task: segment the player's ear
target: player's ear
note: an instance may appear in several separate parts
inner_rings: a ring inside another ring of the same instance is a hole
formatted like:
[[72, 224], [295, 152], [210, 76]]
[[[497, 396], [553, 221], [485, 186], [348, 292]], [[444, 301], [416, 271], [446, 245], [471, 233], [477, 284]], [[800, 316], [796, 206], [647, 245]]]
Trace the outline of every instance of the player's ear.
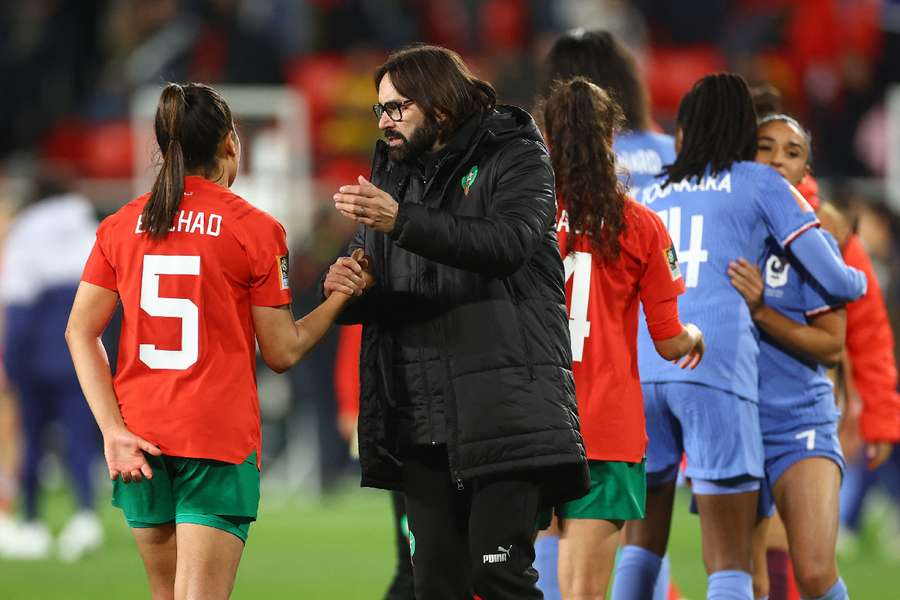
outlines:
[[220, 144], [219, 151], [220, 155], [226, 158], [230, 158], [236, 156], [239, 151], [239, 145], [240, 143], [236, 131], [230, 130], [223, 138]]

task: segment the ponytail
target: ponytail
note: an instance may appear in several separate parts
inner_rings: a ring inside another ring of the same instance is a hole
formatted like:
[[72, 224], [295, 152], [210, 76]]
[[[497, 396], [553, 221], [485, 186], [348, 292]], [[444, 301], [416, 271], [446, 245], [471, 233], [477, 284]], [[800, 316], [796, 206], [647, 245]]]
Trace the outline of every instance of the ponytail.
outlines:
[[215, 167], [218, 148], [224, 136], [233, 130], [231, 110], [222, 97], [209, 86], [193, 83], [182, 85], [170, 83], [163, 89], [155, 117], [155, 134], [163, 162], [141, 216], [142, 229], [153, 238], [161, 238], [166, 236], [180, 207], [184, 192], [184, 177], [189, 172], [210, 173]]
[[163, 162], [152, 189], [150, 197], [142, 212], [142, 228], [153, 237], [165, 237], [179, 208], [183, 196], [185, 171], [183, 150], [179, 135], [181, 131], [187, 104], [183, 88], [180, 84], [173, 83], [166, 86], [162, 93], [155, 121], [156, 132], [163, 158]]
[[[556, 177], [557, 192], [565, 204], [571, 232], [583, 232], [598, 256], [605, 260], [618, 258], [621, 248], [620, 236], [627, 230], [624, 215], [627, 196], [617, 176], [615, 156], [612, 146], [613, 136], [626, 122], [620, 106], [602, 89], [583, 77], [576, 77], [567, 81], [557, 81], [552, 85], [549, 96], [539, 104], [538, 113], [551, 148], [551, 158]], [[574, 248], [575, 235], [569, 235], [564, 253], [569, 254]]]

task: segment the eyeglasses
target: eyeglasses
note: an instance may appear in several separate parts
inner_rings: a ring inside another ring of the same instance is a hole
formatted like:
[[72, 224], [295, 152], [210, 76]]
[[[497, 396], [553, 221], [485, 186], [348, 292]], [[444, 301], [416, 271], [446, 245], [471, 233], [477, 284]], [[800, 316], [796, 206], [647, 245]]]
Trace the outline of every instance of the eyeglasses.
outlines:
[[415, 101], [413, 100], [405, 100], [403, 101], [390, 101], [383, 104], [379, 103], [374, 104], [372, 108], [376, 118], [380, 121], [383, 114], [386, 113], [391, 120], [397, 122], [402, 121], [403, 118], [402, 109]]

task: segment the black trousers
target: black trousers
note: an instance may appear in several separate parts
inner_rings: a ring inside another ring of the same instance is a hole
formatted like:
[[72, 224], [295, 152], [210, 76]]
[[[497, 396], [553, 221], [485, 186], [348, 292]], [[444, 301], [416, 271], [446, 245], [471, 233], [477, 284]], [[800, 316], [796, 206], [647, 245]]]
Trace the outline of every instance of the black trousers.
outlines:
[[511, 473], [476, 478], [463, 483], [462, 489], [451, 478], [445, 445], [416, 448], [405, 453], [403, 459], [403, 475], [408, 522], [414, 542], [412, 556], [416, 595], [418, 600], [472, 600], [474, 592], [483, 600], [519, 600], [542, 599], [543, 595], [536, 586], [538, 575], [532, 564], [535, 558], [533, 541], [540, 500], [539, 486], [529, 475]]
[[396, 492], [391, 492], [394, 519], [395, 541], [395, 548], [397, 552], [397, 563], [394, 576], [383, 600], [415, 600], [414, 584], [409, 543], [403, 527], [403, 519], [407, 516], [403, 494]]

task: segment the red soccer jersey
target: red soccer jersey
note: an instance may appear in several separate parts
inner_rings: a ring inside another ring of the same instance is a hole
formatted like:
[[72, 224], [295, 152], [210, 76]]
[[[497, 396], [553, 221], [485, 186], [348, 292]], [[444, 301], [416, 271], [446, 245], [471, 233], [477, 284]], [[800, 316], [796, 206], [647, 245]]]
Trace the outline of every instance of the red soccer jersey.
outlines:
[[123, 305], [123, 318], [114, 388], [126, 426], [134, 433], [158, 445], [164, 454], [241, 463], [255, 450], [260, 460], [261, 431], [255, 368], [256, 342], [250, 306], [282, 306], [291, 302], [285, 229], [274, 219], [225, 188], [197, 176], [187, 176], [182, 203], [167, 237], [156, 240], [143, 233], [140, 216], [149, 194], [132, 201], [101, 223], [82, 280], [117, 292]]
[[880, 286], [870, 259], [858, 236], [854, 234], [849, 237], [843, 250], [843, 256], [846, 263], [863, 271], [869, 281], [865, 296], [847, 305], [847, 319], [846, 348], [849, 356], [853, 381], [863, 402], [863, 410], [860, 419], [861, 436], [868, 442], [900, 442], [900, 395], [897, 391], [898, 377], [893, 349], [894, 340]]
[[621, 250], [617, 260], [605, 262], [592, 253], [588, 237], [578, 234], [572, 253], [565, 257], [567, 236], [571, 234], [567, 215], [561, 200], [557, 220], [557, 231], [565, 266], [567, 303], [572, 337], [573, 367], [580, 420], [588, 458], [594, 460], [640, 462], [645, 454], [647, 439], [637, 358], [638, 305], [643, 302], [650, 332], [654, 339], [667, 339], [678, 335], [682, 330], [677, 311], [677, 298], [685, 289], [672, 242], [662, 222], [653, 211], [629, 199], [625, 208], [626, 232], [620, 236]]

